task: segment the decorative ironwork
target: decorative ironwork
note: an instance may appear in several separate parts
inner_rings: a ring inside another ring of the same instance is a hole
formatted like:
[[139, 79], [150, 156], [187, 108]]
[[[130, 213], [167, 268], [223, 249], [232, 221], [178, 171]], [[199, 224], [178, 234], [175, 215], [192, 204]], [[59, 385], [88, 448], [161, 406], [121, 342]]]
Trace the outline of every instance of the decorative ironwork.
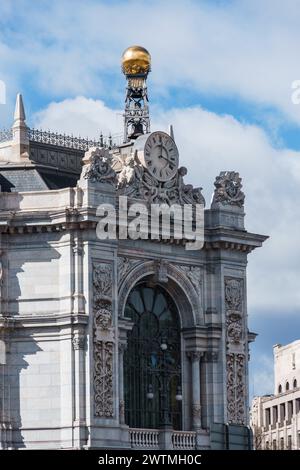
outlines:
[[159, 286], [151, 288], [144, 284], [140, 284], [131, 291], [126, 305], [125, 316], [131, 318], [134, 322], [134, 327], [128, 335], [128, 345], [124, 355], [124, 366], [125, 403], [126, 423], [130, 426], [136, 428], [157, 428], [161, 426], [171, 425], [175, 429], [181, 429], [181, 402], [178, 397], [181, 396], [181, 363], [180, 340], [180, 327], [177, 309], [171, 298], [164, 289]]
[[12, 140], [13, 136], [12, 130], [10, 129], [2, 129], [4, 130], [0, 130], [0, 143]]
[[35, 129], [28, 129], [29, 140], [36, 142], [58, 146], [68, 148], [85, 151], [92, 147], [100, 147], [111, 148], [117, 145], [117, 141], [120, 136], [116, 134], [113, 138], [110, 134], [110, 136], [106, 137], [101, 134], [99, 140], [77, 137], [59, 133], [57, 132], [46, 131]]

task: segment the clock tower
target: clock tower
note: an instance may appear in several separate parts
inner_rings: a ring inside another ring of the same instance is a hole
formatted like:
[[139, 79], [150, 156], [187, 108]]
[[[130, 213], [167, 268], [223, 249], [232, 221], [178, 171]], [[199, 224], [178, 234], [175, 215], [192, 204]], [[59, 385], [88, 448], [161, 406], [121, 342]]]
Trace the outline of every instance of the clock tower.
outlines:
[[124, 126], [124, 143], [125, 143], [132, 139], [136, 139], [139, 135], [150, 132], [150, 123], [146, 80], [151, 67], [151, 57], [148, 51], [144, 48], [140, 46], [131, 46], [125, 50], [122, 56], [122, 70], [127, 80], [127, 91], [125, 101]]

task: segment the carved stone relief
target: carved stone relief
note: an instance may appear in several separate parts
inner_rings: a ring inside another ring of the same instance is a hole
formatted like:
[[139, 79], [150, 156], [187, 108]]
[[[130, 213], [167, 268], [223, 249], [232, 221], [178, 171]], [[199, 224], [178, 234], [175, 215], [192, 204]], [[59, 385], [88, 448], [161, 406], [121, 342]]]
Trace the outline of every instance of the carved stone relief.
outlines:
[[108, 149], [104, 148], [93, 147], [88, 150], [82, 160], [84, 164], [81, 175], [81, 179], [87, 179], [93, 182], [105, 183], [114, 186], [116, 185], [116, 175], [115, 171], [111, 168], [112, 161]]
[[94, 412], [95, 416], [108, 418], [113, 417], [114, 412], [113, 401], [113, 355], [114, 339], [112, 319], [112, 264], [106, 263], [96, 263], [93, 268], [93, 277], [94, 303], [93, 307], [94, 319], [94, 402], [95, 408]]
[[223, 205], [227, 205], [236, 206], [241, 208], [244, 203], [245, 196], [241, 189], [242, 187], [241, 179], [238, 172], [231, 171], [222, 171], [219, 176], [217, 176], [214, 184], [215, 188], [212, 204], [212, 208], [216, 203], [220, 203]]
[[118, 282], [120, 283], [134, 267], [141, 263], [142, 261], [124, 256], [120, 256], [122, 257], [118, 257]]
[[245, 424], [246, 416], [246, 386], [245, 341], [245, 328], [243, 322], [243, 279], [225, 277], [225, 296], [226, 318], [226, 330], [227, 352], [226, 359], [227, 381], [227, 415], [229, 423], [241, 424]]
[[195, 289], [197, 293], [197, 295], [201, 296], [203, 276], [202, 278], [202, 268], [198, 266], [178, 265], [178, 268], [182, 271], [183, 271], [186, 276], [191, 282]]
[[179, 168], [175, 176], [166, 182], [161, 182], [151, 175], [139, 162], [135, 154], [130, 154], [122, 163], [122, 167], [118, 175], [118, 185], [119, 193], [135, 199], [140, 199], [152, 203], [165, 203], [169, 205], [174, 204], [201, 204], [205, 205], [205, 200], [201, 192], [202, 188], [195, 188], [190, 184], [184, 184], [184, 177], [187, 173], [187, 169], [184, 167]]
[[74, 336], [72, 340], [73, 349], [75, 350], [84, 349], [85, 345], [85, 337], [83, 336]]

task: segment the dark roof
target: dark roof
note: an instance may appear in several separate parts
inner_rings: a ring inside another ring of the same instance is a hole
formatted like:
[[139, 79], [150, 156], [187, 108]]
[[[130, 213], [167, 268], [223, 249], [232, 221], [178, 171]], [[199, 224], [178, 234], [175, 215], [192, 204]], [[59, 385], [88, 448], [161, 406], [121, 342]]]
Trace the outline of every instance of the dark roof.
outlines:
[[8, 168], [2, 169], [0, 166], [0, 184], [2, 192], [15, 192], [26, 191], [47, 190], [48, 188], [45, 182], [35, 168], [29, 169], [25, 167], [24, 168], [12, 169]]
[[0, 166], [0, 187], [1, 192], [25, 192], [58, 189], [69, 187], [73, 187], [76, 185], [79, 175], [77, 176], [58, 169], [40, 166], [20, 166], [7, 165], [3, 166]]

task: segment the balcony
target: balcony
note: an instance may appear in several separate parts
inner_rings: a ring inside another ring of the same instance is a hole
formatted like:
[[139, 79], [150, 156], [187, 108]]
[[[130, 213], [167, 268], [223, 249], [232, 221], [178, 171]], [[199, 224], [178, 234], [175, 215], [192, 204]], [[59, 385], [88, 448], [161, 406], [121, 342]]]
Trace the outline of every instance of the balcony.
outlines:
[[[131, 448], [136, 449], [152, 449], [156, 450], [160, 449], [160, 435], [162, 431], [155, 429], [140, 429], [132, 428], [129, 430], [130, 438], [130, 442]], [[190, 431], [171, 431], [171, 449], [176, 450], [192, 450], [196, 449], [196, 432]]]
[[130, 440], [131, 448], [138, 449], [159, 449], [159, 431], [152, 429], [129, 429], [130, 436]]

